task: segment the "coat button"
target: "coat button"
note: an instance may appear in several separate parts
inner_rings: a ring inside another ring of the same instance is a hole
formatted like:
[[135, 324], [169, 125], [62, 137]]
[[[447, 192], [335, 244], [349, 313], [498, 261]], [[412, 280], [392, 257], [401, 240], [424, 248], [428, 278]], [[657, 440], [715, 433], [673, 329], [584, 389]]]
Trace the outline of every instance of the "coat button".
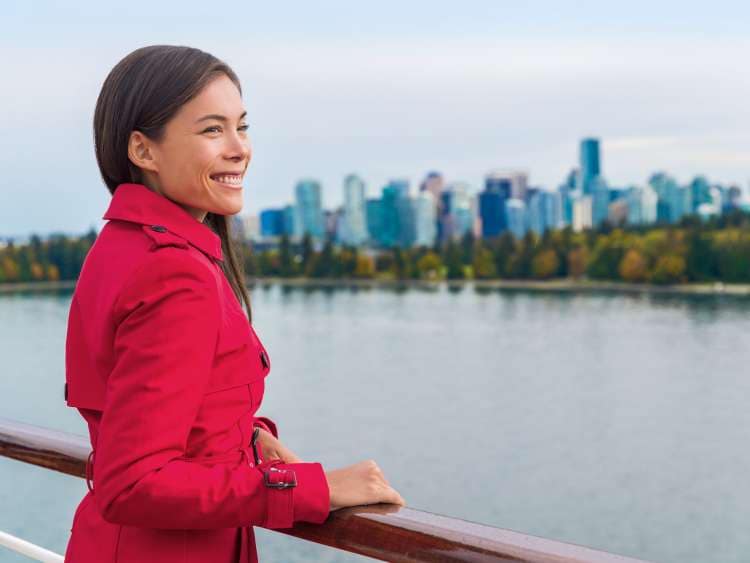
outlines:
[[152, 225], [151, 228], [153, 231], [163, 233], [167, 231], [166, 227], [159, 225]]

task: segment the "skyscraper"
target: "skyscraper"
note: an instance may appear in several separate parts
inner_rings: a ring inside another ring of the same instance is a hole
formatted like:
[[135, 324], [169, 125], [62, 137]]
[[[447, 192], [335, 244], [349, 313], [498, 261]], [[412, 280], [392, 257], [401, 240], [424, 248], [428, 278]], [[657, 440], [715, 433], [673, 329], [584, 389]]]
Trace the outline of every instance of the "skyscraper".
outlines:
[[382, 200], [377, 198], [366, 199], [366, 214], [367, 230], [369, 237], [368, 239], [371, 245], [378, 245], [382, 244]]
[[283, 209], [283, 234], [290, 236], [288, 237], [296, 236], [297, 228], [295, 223], [297, 214], [296, 210], [296, 206], [292, 205], [286, 205]]
[[529, 229], [538, 235], [542, 235], [547, 228], [546, 221], [546, 216], [544, 210], [544, 193], [540, 190], [534, 190], [534, 192], [529, 196], [527, 208], [528, 214], [528, 221]]
[[261, 211], [260, 216], [260, 233], [262, 237], [276, 237], [281, 236], [284, 232], [284, 214], [283, 209], [266, 209]]
[[528, 229], [527, 213], [525, 204], [522, 200], [511, 198], [507, 203], [506, 209], [507, 211], [507, 220], [508, 228], [517, 239], [521, 239], [526, 233]]
[[420, 186], [419, 192], [426, 191], [432, 193], [435, 202], [437, 202], [444, 187], [444, 180], [442, 174], [436, 171], [432, 171], [428, 173]]
[[350, 245], [359, 246], [365, 243], [368, 237], [365, 204], [365, 185], [362, 179], [353, 173], [345, 177], [344, 182], [344, 214], [342, 228], [343, 242]]
[[436, 208], [435, 199], [433, 193], [427, 189], [419, 193], [415, 200], [415, 225], [416, 237], [415, 244], [421, 246], [433, 246], [436, 236]]
[[325, 229], [321, 197], [321, 187], [318, 181], [310, 179], [305, 179], [298, 182], [295, 189], [296, 201], [295, 209], [296, 213], [295, 221], [296, 235], [302, 237], [308, 232], [313, 239], [322, 240], [325, 233]]
[[597, 177], [601, 175], [599, 140], [594, 138], [586, 138], [581, 141], [580, 146], [580, 174], [581, 188], [584, 195], [591, 195], [594, 188], [594, 182]]
[[405, 192], [402, 185], [392, 182], [383, 187], [382, 193], [380, 219], [381, 223], [380, 234], [381, 234], [380, 243], [385, 247], [392, 247], [400, 244], [401, 225], [400, 222], [400, 207], [399, 200], [405, 196]]
[[574, 199], [573, 204], [573, 221], [572, 226], [575, 232], [579, 232], [592, 227], [592, 197], [588, 195], [584, 195]]
[[489, 238], [497, 236], [507, 229], [507, 222], [506, 203], [511, 198], [513, 190], [512, 181], [507, 175], [501, 172], [490, 172], [485, 178], [485, 188], [479, 195], [479, 213], [481, 220], [481, 233], [483, 238]]
[[591, 194], [592, 200], [592, 224], [596, 227], [600, 226], [604, 221], [608, 219], [610, 200], [610, 191], [604, 179], [600, 176], [596, 176], [592, 182]]
[[[485, 183], [485, 187], [494, 185], [501, 186], [509, 186], [508, 198], [513, 198], [525, 201], [527, 197], [528, 175], [526, 172], [518, 170], [493, 170], [486, 176]], [[501, 190], [504, 191], [505, 187]]]

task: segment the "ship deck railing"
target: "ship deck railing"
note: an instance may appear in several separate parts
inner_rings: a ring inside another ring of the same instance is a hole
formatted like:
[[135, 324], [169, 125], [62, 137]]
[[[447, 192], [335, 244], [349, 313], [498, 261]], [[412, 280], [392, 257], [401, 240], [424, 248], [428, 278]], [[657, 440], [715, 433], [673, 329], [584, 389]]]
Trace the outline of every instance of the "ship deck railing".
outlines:
[[[273, 531], [322, 545], [384, 561], [397, 562], [486, 562], [495, 561], [525, 563], [635, 563], [643, 561], [586, 547], [544, 538], [397, 505], [377, 504], [334, 510], [324, 524], [297, 523], [293, 528]], [[85, 479], [85, 467], [90, 448], [88, 438], [81, 436], [0, 418], [0, 455], [16, 460]], [[47, 563], [63, 563], [63, 556], [4, 532], [0, 531], [0, 545], [35, 560]]]

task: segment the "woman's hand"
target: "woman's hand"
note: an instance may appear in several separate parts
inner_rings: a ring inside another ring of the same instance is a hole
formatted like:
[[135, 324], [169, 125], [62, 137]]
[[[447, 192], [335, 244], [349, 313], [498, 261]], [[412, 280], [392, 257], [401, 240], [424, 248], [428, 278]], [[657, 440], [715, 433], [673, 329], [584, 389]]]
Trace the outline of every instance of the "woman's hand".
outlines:
[[399, 493], [391, 487], [374, 460], [366, 460], [344, 468], [325, 472], [329, 486], [331, 511], [344, 507], [382, 503], [390, 503], [404, 506], [406, 503]]
[[264, 461], [275, 459], [279, 459], [286, 463], [298, 463], [303, 461], [299, 457], [286, 447], [274, 436], [263, 428], [259, 428], [259, 432], [257, 440], [261, 447], [261, 456]]

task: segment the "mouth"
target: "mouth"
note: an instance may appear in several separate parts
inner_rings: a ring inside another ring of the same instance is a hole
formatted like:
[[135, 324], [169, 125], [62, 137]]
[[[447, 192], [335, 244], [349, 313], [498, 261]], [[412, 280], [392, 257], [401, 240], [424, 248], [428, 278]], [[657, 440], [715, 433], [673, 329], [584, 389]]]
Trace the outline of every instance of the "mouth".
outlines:
[[234, 173], [218, 173], [210, 175], [210, 179], [215, 182], [223, 186], [228, 187], [234, 189], [242, 189], [242, 183], [243, 175]]

